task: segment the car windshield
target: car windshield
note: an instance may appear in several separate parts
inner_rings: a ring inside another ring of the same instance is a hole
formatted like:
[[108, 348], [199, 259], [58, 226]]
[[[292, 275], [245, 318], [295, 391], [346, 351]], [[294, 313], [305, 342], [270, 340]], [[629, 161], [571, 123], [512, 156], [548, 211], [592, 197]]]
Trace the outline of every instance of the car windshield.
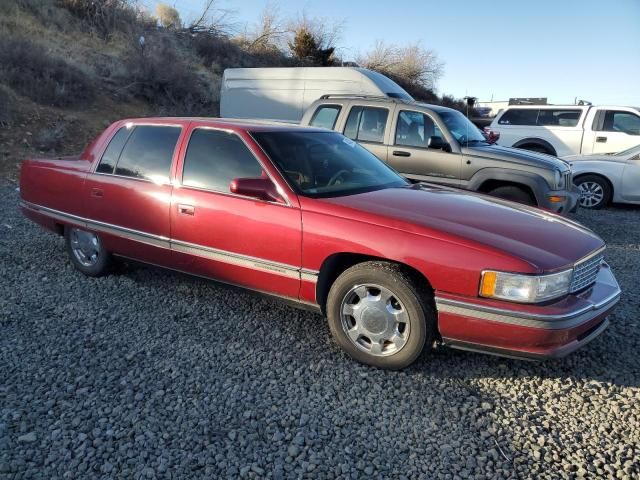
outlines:
[[403, 186], [410, 184], [392, 169], [360, 145], [338, 133], [333, 132], [293, 131], [280, 131], [276, 132], [253, 132], [253, 136], [267, 154], [298, 192], [308, 197], [333, 197], [365, 192], [385, 188]]
[[624, 157], [628, 156], [632, 156], [635, 154], [640, 154], [640, 145], [636, 145], [636, 146], [630, 148], [614, 154], [614, 156]]
[[453, 136], [461, 145], [465, 145], [479, 143], [488, 143], [478, 128], [461, 113], [456, 111], [444, 111], [442, 112], [438, 112], [441, 118]]

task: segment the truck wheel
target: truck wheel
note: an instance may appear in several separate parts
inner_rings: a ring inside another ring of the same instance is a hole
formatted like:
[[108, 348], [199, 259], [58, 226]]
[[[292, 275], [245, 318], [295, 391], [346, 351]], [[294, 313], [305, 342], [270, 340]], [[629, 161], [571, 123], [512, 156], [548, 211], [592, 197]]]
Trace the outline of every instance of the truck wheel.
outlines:
[[372, 261], [355, 265], [341, 274], [332, 285], [327, 300], [327, 313], [330, 329], [335, 340], [342, 349], [357, 361], [380, 368], [389, 369], [400, 369], [408, 366], [416, 360], [422, 351], [425, 343], [429, 349], [435, 340], [436, 320], [434, 311], [430, 305], [431, 294], [399, 266], [385, 262]]
[[536, 206], [537, 204], [535, 200], [530, 193], [520, 187], [509, 185], [505, 185], [493, 189], [487, 192], [489, 195], [527, 205]]
[[79, 271], [88, 276], [101, 276], [108, 272], [111, 262], [111, 256], [104, 248], [97, 234], [74, 227], [65, 227], [65, 238], [68, 254], [73, 265]]
[[579, 204], [582, 208], [591, 209], [602, 209], [611, 201], [612, 195], [612, 190], [608, 181], [604, 178], [598, 175], [583, 175], [574, 180], [574, 184], [578, 187], [580, 194]]

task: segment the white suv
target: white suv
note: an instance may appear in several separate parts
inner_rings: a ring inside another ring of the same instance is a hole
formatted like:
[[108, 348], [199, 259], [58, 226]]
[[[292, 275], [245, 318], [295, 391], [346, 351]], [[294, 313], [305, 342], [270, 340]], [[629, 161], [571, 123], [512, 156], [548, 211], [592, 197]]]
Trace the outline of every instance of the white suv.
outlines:
[[490, 126], [490, 130], [500, 134], [499, 144], [526, 149], [561, 157], [578, 154], [615, 153], [640, 144], [640, 108], [629, 107], [568, 105], [510, 105], [496, 116]]

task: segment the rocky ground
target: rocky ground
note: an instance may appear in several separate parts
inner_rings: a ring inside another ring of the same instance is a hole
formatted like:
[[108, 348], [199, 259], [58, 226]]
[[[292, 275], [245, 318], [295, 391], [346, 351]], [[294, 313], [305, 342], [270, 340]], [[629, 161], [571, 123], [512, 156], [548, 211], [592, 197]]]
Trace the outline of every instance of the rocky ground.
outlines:
[[24, 220], [17, 208], [18, 194], [13, 183], [0, 184], [0, 478], [402, 478], [640, 478], [640, 295], [637, 290], [640, 267], [640, 208], [613, 208], [597, 212], [580, 212], [576, 217], [604, 237], [609, 245], [607, 256], [625, 292], [605, 334], [582, 350], [565, 359], [544, 363], [531, 363], [442, 349], [422, 357], [413, 367], [401, 372], [380, 371], [354, 363], [336, 348], [323, 318], [249, 293], [154, 268], [132, 267], [102, 279], [89, 279], [71, 269], [61, 239]]

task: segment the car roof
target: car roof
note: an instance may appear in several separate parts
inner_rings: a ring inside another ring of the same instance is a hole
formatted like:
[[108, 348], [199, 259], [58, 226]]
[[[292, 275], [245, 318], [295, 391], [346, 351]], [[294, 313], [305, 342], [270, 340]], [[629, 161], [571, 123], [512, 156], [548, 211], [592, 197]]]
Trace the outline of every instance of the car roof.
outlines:
[[315, 127], [307, 127], [292, 123], [274, 120], [252, 119], [220, 118], [210, 117], [145, 117], [141, 118], [129, 118], [120, 120], [120, 124], [139, 124], [178, 125], [183, 126], [192, 123], [198, 126], [207, 126], [226, 129], [234, 131], [293, 131], [326, 132], [329, 130]]

